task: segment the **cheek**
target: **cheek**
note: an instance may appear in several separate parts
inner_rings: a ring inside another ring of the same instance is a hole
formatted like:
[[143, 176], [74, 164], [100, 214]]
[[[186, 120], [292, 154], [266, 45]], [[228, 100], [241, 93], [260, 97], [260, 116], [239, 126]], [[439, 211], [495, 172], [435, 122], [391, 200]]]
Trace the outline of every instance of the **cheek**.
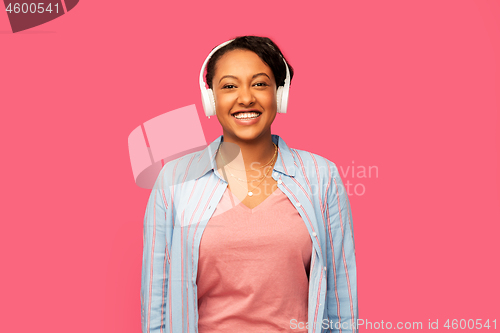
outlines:
[[277, 102], [276, 97], [277, 99], [277, 93], [275, 92], [273, 93], [266, 94], [266, 96], [263, 96], [263, 103], [264, 101], [266, 105], [275, 107], [277, 106]]
[[217, 108], [222, 108], [230, 102], [230, 98], [227, 94], [215, 93], [214, 91], [214, 97]]

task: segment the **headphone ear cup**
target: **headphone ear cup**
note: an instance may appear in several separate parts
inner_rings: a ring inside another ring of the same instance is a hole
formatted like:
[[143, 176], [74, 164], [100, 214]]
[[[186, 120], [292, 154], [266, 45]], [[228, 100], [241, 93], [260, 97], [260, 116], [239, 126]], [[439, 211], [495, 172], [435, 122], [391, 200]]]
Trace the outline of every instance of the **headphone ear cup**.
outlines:
[[211, 102], [209, 96], [208, 91], [209, 90], [204, 87], [201, 88], [202, 102], [203, 106], [206, 116], [208, 117], [212, 115], [211, 112]]
[[283, 113], [282, 106], [282, 99], [283, 91], [284, 87], [283, 86], [279, 86], [277, 92], [277, 112], [279, 113]]
[[287, 108], [289, 96], [289, 87], [280, 87], [282, 88], [281, 101], [280, 107], [281, 113], [285, 113], [287, 112]]
[[211, 115], [215, 116], [216, 115], [216, 111], [215, 100], [214, 95], [212, 89], [208, 89], [207, 92], [210, 102]]
[[213, 94], [213, 91], [210, 89], [206, 89], [204, 86], [202, 89], [202, 102], [205, 113], [207, 117], [216, 115], [215, 108], [215, 102]]

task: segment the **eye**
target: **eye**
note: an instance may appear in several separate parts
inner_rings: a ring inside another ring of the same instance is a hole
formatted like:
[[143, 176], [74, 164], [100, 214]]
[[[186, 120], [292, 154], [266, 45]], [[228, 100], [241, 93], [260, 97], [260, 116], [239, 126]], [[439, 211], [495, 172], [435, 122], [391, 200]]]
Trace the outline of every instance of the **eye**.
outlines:
[[267, 84], [263, 82], [258, 82], [260, 83], [256, 83], [255, 85], [261, 87], [269, 86]]
[[223, 86], [222, 89], [230, 89], [235, 88], [235, 86], [231, 84], [227, 84]]

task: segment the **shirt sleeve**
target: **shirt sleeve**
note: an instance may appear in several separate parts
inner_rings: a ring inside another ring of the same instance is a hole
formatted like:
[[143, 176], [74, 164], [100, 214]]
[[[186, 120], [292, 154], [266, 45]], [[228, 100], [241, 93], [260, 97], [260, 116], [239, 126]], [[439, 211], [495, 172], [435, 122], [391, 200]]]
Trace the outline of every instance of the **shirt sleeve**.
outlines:
[[158, 177], [154, 187], [151, 192], [147, 205], [144, 219], [143, 242], [143, 252], [141, 282], [141, 328], [143, 333], [153, 333], [166, 332], [165, 327], [168, 322], [166, 310], [169, 271], [170, 265], [170, 242], [172, 233], [171, 216], [170, 192], [168, 186], [164, 186], [163, 177]]
[[329, 178], [327, 193], [327, 202], [325, 213], [327, 221], [328, 246], [328, 252], [327, 299], [327, 309], [330, 325], [331, 332], [358, 333], [356, 326], [358, 315], [357, 290], [356, 279], [356, 267], [352, 217], [348, 195], [341, 179], [337, 168], [334, 163], [329, 162], [328, 167]]

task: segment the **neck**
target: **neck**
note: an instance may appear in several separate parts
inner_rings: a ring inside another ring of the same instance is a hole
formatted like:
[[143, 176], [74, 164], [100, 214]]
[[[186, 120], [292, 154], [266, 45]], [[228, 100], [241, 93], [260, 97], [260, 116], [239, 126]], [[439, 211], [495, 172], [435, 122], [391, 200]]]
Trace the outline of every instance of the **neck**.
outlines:
[[[275, 154], [275, 147], [272, 140], [271, 132], [269, 131], [252, 140], [242, 140], [223, 133], [223, 141], [220, 148], [224, 158], [225, 163], [237, 168], [251, 171], [257, 168], [262, 167], [269, 162]], [[268, 165], [273, 166], [274, 164], [274, 160]]]

